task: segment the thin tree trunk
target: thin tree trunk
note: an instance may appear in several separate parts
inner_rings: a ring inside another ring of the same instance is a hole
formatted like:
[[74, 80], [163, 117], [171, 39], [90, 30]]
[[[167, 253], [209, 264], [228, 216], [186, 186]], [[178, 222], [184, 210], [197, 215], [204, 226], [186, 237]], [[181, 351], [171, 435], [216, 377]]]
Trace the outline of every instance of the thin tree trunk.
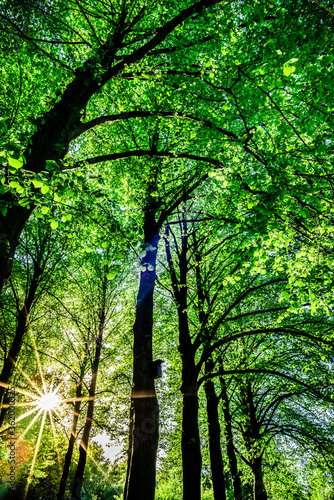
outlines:
[[[28, 295], [23, 306], [19, 311], [16, 329], [13, 341], [6, 357], [4, 363], [0, 376], [0, 404], [2, 400], [6, 389], [8, 387], [10, 378], [16, 361], [20, 352], [24, 335], [26, 331], [27, 318], [28, 318], [33, 300], [37, 291], [39, 279], [43, 272], [42, 268], [35, 266], [33, 277], [29, 289]], [[6, 412], [5, 407], [0, 415], [0, 428], [2, 427]]]
[[254, 500], [267, 500], [267, 495], [263, 481], [262, 462], [262, 454], [259, 448], [260, 438], [260, 426], [258, 423], [256, 413], [256, 407], [254, 403], [254, 394], [251, 382], [248, 382], [242, 391], [244, 405], [247, 412], [246, 416], [245, 433], [244, 437], [245, 443], [249, 456], [251, 457], [250, 462], [253, 474], [253, 492]]
[[72, 494], [72, 500], [80, 500], [80, 496], [82, 487], [85, 468], [90, 435], [93, 419], [96, 387], [99, 363], [101, 355], [102, 344], [105, 321], [105, 306], [107, 283], [105, 278], [103, 285], [103, 291], [102, 306], [99, 315], [100, 315], [98, 336], [95, 343], [95, 351], [94, 360], [92, 364], [92, 374], [88, 393], [89, 395], [88, 405], [85, 424], [79, 448], [79, 459], [74, 479]]
[[0, 430], [3, 425], [4, 420], [8, 410], [9, 398], [9, 391], [7, 387], [3, 395], [1, 412], [0, 413]]
[[200, 500], [201, 496], [201, 474], [202, 462], [198, 421], [198, 374], [195, 362], [195, 349], [191, 341], [188, 319], [187, 308], [187, 274], [188, 270], [187, 253], [187, 245], [188, 239], [186, 222], [183, 225], [182, 248], [179, 256], [180, 282], [179, 286], [171, 255], [169, 241], [169, 235], [170, 229], [167, 227], [165, 240], [166, 246], [166, 252], [171, 278], [173, 292], [177, 307], [179, 330], [179, 345], [178, 349], [181, 355], [182, 369], [182, 381], [181, 390], [183, 397], [182, 430], [181, 448], [182, 452], [183, 482], [183, 500]]
[[127, 483], [125, 487], [125, 500], [153, 500], [155, 492], [156, 462], [159, 434], [159, 410], [154, 383], [151, 372], [152, 354], [153, 312], [153, 295], [156, 278], [156, 261], [159, 238], [159, 229], [155, 221], [155, 214], [153, 209], [147, 208], [145, 212], [144, 228], [145, 250], [145, 255], [142, 259], [141, 263], [145, 270], [141, 272], [139, 288], [137, 299], [135, 324], [133, 328], [134, 338], [133, 387], [131, 401], [133, 416], [131, 447], [129, 454], [127, 477]]
[[77, 383], [76, 388], [76, 397], [74, 405], [73, 419], [71, 433], [69, 441], [68, 448], [67, 452], [65, 456], [63, 471], [57, 496], [57, 500], [64, 500], [65, 498], [66, 483], [68, 478], [70, 466], [71, 464], [74, 445], [76, 441], [77, 437], [76, 433], [77, 431], [77, 425], [80, 412], [81, 401], [82, 395], [82, 381], [84, 373], [83, 368], [80, 374], [80, 379]]
[[[133, 435], [134, 413], [134, 409], [131, 403], [130, 408], [130, 416], [129, 429], [128, 438], [129, 438], [127, 454], [127, 463], [130, 464], [131, 462], [132, 451], [133, 441]], [[126, 499], [128, 494], [128, 486], [130, 470], [130, 469], [129, 465], [127, 468], [124, 492], [124, 499]]]
[[32, 213], [32, 209], [29, 209], [16, 205], [11, 194], [7, 192], [3, 197], [2, 202], [9, 205], [5, 217], [0, 211], [0, 292], [10, 277], [12, 268], [14, 255], [19, 239], [21, 233], [25, 224]]
[[[221, 450], [221, 431], [219, 422], [218, 409], [219, 398], [216, 394], [213, 381], [209, 379], [205, 383], [205, 389], [207, 404], [207, 415], [209, 440], [210, 462], [213, 488], [214, 500], [226, 500], [224, 473], [223, 462]], [[209, 361], [205, 363], [205, 374], [210, 373], [213, 367], [213, 363]]]
[[190, 348], [187, 352], [180, 350], [182, 361], [182, 383], [181, 390], [183, 397], [182, 430], [182, 438], [181, 442], [183, 473], [183, 500], [200, 500], [201, 496], [201, 476], [202, 460], [200, 446], [200, 440], [198, 422], [198, 396], [197, 371], [195, 366], [193, 349]]
[[234, 500], [242, 500], [242, 493], [240, 476], [239, 474], [237, 460], [234, 448], [233, 440], [232, 425], [232, 418], [230, 413], [229, 404], [225, 379], [222, 376], [220, 379], [221, 389], [221, 393], [222, 405], [224, 417], [224, 431], [226, 442], [226, 448], [231, 476]]

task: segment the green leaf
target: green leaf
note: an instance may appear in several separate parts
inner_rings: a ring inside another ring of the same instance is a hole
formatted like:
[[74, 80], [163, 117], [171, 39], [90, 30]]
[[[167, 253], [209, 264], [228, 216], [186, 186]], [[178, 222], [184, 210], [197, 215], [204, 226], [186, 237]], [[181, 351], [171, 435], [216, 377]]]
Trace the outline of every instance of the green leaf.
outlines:
[[114, 271], [111, 271], [106, 274], [107, 279], [110, 280], [114, 278], [116, 274], [116, 273], [115, 269]]
[[57, 228], [59, 224], [58, 221], [54, 220], [52, 220], [51, 223], [51, 227], [52, 229], [56, 229]]
[[44, 194], [48, 193], [50, 190], [50, 188], [48, 186], [44, 185], [43, 185], [41, 189], [41, 193]]
[[24, 163], [24, 161], [22, 155], [19, 159], [15, 159], [11, 157], [8, 157], [8, 161], [9, 165], [16, 169], [18, 169], [22, 167]]
[[290, 74], [292, 74], [295, 70], [296, 69], [295, 66], [284, 66], [283, 68], [283, 72], [285, 76], [290, 76]]
[[102, 248], [107, 248], [108, 247], [108, 243], [107, 242], [103, 242], [102, 244]]
[[33, 179], [32, 182], [35, 188], [40, 188], [44, 185], [43, 184], [40, 180], [36, 179]]
[[49, 208], [45, 206], [43, 206], [41, 210], [42, 214], [46, 215], [49, 211]]
[[56, 192], [54, 195], [54, 201], [58, 203], [62, 201], [62, 199]]

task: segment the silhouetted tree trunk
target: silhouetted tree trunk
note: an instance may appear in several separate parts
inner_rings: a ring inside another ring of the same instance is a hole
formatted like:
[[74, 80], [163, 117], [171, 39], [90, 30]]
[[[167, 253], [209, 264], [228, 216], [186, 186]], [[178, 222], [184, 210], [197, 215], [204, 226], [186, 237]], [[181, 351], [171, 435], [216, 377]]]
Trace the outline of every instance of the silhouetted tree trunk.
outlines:
[[107, 282], [105, 277], [103, 284], [103, 290], [101, 307], [99, 311], [99, 327], [98, 336], [95, 342], [95, 350], [94, 359], [92, 365], [92, 372], [88, 394], [89, 395], [86, 419], [85, 423], [79, 448], [79, 459], [74, 479], [72, 494], [72, 500], [80, 500], [80, 495], [82, 487], [85, 467], [87, 458], [87, 450], [88, 450], [90, 434], [93, 420], [94, 408], [98, 371], [101, 353], [104, 329], [105, 325], [106, 303]]
[[65, 500], [65, 496], [66, 484], [68, 478], [73, 452], [74, 445], [76, 441], [77, 437], [77, 426], [80, 410], [82, 399], [82, 385], [84, 373], [84, 363], [81, 369], [80, 378], [77, 382], [76, 387], [76, 392], [74, 406], [72, 426], [67, 452], [65, 456], [63, 471], [57, 496], [57, 500]]
[[[205, 389], [207, 405], [207, 415], [209, 440], [210, 462], [213, 488], [214, 500], [226, 500], [223, 462], [221, 450], [221, 431], [219, 422], [218, 409], [219, 398], [216, 394], [213, 381], [209, 379], [205, 383]], [[208, 374], [213, 370], [213, 362], [209, 360], [205, 364], [205, 373]]]
[[[36, 265], [34, 271], [32, 279], [30, 284], [29, 291], [23, 306], [18, 313], [17, 324], [13, 341], [6, 357], [5, 358], [3, 367], [0, 376], [0, 404], [1, 402], [5, 391], [8, 386], [12, 371], [22, 346], [23, 338], [26, 331], [27, 319], [36, 293], [38, 288], [39, 279], [43, 272], [43, 268]], [[4, 407], [0, 415], [0, 428], [2, 427], [6, 412]]]
[[253, 488], [254, 500], [267, 500], [267, 495], [264, 484], [263, 480], [262, 461], [262, 456], [259, 456], [252, 460], [252, 464], [251, 466], [254, 478], [253, 479]]
[[182, 381], [181, 390], [183, 398], [182, 429], [181, 449], [182, 453], [183, 481], [183, 500], [200, 500], [201, 496], [201, 472], [202, 462], [199, 431], [198, 424], [198, 371], [195, 362], [195, 349], [192, 343], [189, 329], [187, 307], [187, 276], [188, 266], [187, 257], [188, 239], [186, 223], [183, 223], [182, 247], [179, 256], [178, 262], [180, 273], [179, 284], [175, 271], [171, 255], [169, 241], [170, 230], [167, 226], [165, 239], [167, 260], [171, 277], [172, 286], [178, 314], [179, 334], [179, 345], [178, 349], [181, 355], [182, 367]]
[[31, 214], [33, 210], [25, 208], [15, 204], [16, 202], [11, 193], [6, 193], [3, 197], [2, 201], [4, 205], [8, 204], [7, 212], [5, 217], [0, 211], [0, 294], [3, 287], [10, 277], [12, 268], [15, 251], [18, 244], [19, 238], [24, 226]]
[[[183, 473], [183, 500], [200, 500], [201, 496], [201, 471], [202, 463], [198, 422], [198, 395], [197, 372], [194, 360], [194, 348], [184, 340], [180, 345], [179, 349], [182, 361], [182, 383], [181, 390], [183, 397], [182, 430], [182, 438], [181, 442]], [[179, 329], [184, 333], [182, 322]]]
[[137, 298], [135, 323], [133, 328], [134, 338], [133, 385], [131, 401], [133, 419], [130, 425], [132, 429], [132, 435], [130, 442], [127, 476], [124, 496], [125, 500], [153, 500], [155, 489], [156, 461], [159, 435], [159, 409], [155, 389], [154, 380], [151, 373], [152, 352], [153, 314], [153, 295], [156, 278], [156, 262], [159, 237], [159, 228], [155, 220], [155, 211], [153, 207], [148, 205], [145, 210], [144, 219], [144, 233], [145, 255], [141, 260], [141, 264], [145, 271], [141, 271], [139, 287]]
[[256, 408], [254, 403], [253, 392], [251, 382], [247, 382], [246, 386], [242, 389], [242, 395], [246, 412], [246, 418], [244, 439], [250, 460], [250, 464], [253, 474], [253, 488], [254, 500], [267, 500], [267, 495], [263, 481], [262, 460], [262, 453], [259, 448], [260, 444], [260, 426], [257, 420], [256, 413]]
[[221, 393], [222, 405], [224, 417], [224, 431], [226, 443], [226, 448], [229, 464], [230, 471], [231, 475], [234, 500], [242, 500], [242, 495], [241, 482], [239, 474], [237, 460], [234, 448], [233, 440], [232, 425], [232, 418], [230, 413], [229, 402], [225, 380], [222, 376], [220, 379], [221, 389]]

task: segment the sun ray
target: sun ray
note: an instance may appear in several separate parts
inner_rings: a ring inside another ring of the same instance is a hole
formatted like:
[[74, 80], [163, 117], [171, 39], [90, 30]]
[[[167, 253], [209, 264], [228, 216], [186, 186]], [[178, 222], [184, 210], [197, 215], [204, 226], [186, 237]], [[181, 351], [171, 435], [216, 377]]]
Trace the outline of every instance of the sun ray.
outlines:
[[[27, 411], [27, 412], [20, 416], [21, 417], [16, 418], [15, 423], [16, 423], [22, 420], [30, 415], [36, 411], [38, 411], [38, 407], [37, 406], [32, 409]], [[0, 433], [4, 432], [6, 430], [12, 426], [10, 424], [6, 424], [6, 425], [0, 428]]]
[[58, 449], [55, 427], [51, 410], [49, 410], [49, 415], [51, 423], [52, 431], [53, 434], [56, 451], [60, 474], [62, 473], [61, 458]]
[[[15, 392], [28, 396], [33, 397], [35, 397], [35, 393], [34, 395], [33, 393], [17, 387], [15, 385]], [[7, 389], [11, 387], [11, 384], [7, 384], [7, 383], [0, 382], [0, 387], [5, 387], [3, 388]]]
[[21, 439], [22, 441], [24, 437], [35, 422], [39, 417], [40, 415], [43, 411], [42, 407], [34, 417], [33, 419], [28, 426], [21, 435], [17, 438], [16, 443], [17, 444]]
[[94, 396], [84, 396], [82, 397], [78, 397], [65, 399], [64, 402], [65, 403], [75, 402], [80, 401], [90, 401], [94, 400]]
[[63, 384], [64, 384], [69, 380], [71, 373], [75, 370], [72, 370], [68, 372], [63, 378], [59, 384], [56, 389], [57, 392], [59, 392], [59, 390]]
[[42, 435], [46, 417], [47, 412], [45, 411], [43, 415], [42, 421], [39, 433], [38, 439], [36, 444], [35, 451], [28, 478], [25, 493], [24, 500], [26, 500], [26, 499], [28, 492], [29, 487], [34, 470], [35, 465], [39, 448]]
[[36, 400], [32, 401], [30, 401], [17, 403], [13, 404], [2, 404], [1, 403], [0, 408], [19, 407], [22, 407], [27, 406], [36, 405]]
[[15, 392], [19, 393], [25, 396], [28, 396], [33, 398], [36, 397], [36, 394], [33, 393], [17, 387], [15, 387]]
[[60, 424], [63, 428], [66, 436], [67, 436], [67, 432], [66, 429], [67, 425], [64, 421], [62, 417], [59, 412], [55, 409], [53, 409], [53, 411], [58, 417], [60, 421]]
[[16, 362], [16, 361], [9, 357], [11, 361], [15, 366], [18, 370], [24, 377], [28, 382], [31, 386], [33, 388], [37, 391], [36, 392], [42, 396], [43, 394], [30, 378], [25, 373], [19, 366]]
[[106, 472], [102, 469], [100, 465], [93, 457], [91, 452], [86, 450], [87, 455], [92, 461], [99, 470], [103, 475], [106, 478], [104, 479], [108, 479], [107, 476]]
[[35, 340], [29, 319], [30, 318], [27, 318], [28, 322], [30, 335], [33, 346], [34, 351], [38, 367], [44, 392], [44, 394], [46, 390], [46, 386], [44, 377], [42, 369], [38, 352]]
[[[53, 373], [51, 382], [49, 390], [49, 392], [54, 392], [52, 391], [55, 378], [55, 373]], [[55, 392], [57, 392], [56, 390]]]

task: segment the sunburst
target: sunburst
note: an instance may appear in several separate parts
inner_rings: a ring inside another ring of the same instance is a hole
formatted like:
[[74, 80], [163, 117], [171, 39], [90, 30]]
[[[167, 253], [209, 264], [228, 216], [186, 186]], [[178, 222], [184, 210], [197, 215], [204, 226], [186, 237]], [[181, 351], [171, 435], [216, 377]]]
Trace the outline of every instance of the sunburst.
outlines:
[[[64, 420], [63, 404], [75, 401], [75, 398], [67, 398], [65, 386], [71, 375], [71, 371], [66, 374], [61, 380], [57, 387], [54, 386], [54, 375], [50, 384], [46, 380], [47, 376], [43, 372], [38, 352], [32, 331], [29, 328], [33, 348], [38, 368], [38, 375], [33, 380], [13, 359], [12, 362], [14, 366], [29, 385], [29, 390], [15, 386], [15, 393], [20, 396], [20, 401], [16, 401], [12, 404], [6, 404], [0, 405], [0, 408], [26, 408], [27, 410], [15, 418], [15, 427], [17, 433], [18, 428], [16, 427], [18, 423], [24, 421], [30, 417], [31, 419], [20, 434], [15, 436], [15, 446], [19, 445], [26, 437], [35, 424], [40, 420], [40, 425], [37, 440], [34, 446], [34, 452], [25, 489], [24, 500], [27, 498], [30, 485], [33, 478], [44, 429], [47, 422], [47, 416], [51, 426], [54, 444], [57, 455], [59, 467], [59, 471], [61, 474], [61, 459], [58, 451], [57, 444], [59, 433], [56, 429], [56, 425], [62, 424], [64, 430], [67, 426]], [[7, 423], [0, 429], [0, 433], [10, 430], [13, 424]], [[2, 384], [7, 390], [12, 387], [8, 384]], [[56, 423], [53, 415], [57, 416]], [[36, 379], [40, 381], [40, 383], [36, 382]]]
[[[15, 386], [15, 391], [20, 397], [20, 401], [13, 404], [6, 404], [0, 405], [0, 409], [5, 407], [26, 408], [28, 410], [15, 418], [15, 425], [29, 418], [32, 418], [19, 435], [15, 437], [15, 444], [17, 445], [26, 438], [29, 432], [40, 419], [40, 425], [36, 442], [34, 446], [34, 453], [30, 467], [25, 490], [24, 500], [27, 498], [29, 488], [33, 478], [45, 426], [48, 421], [51, 427], [55, 449], [58, 461], [60, 476], [62, 470], [62, 466], [57, 444], [59, 437], [56, 426], [61, 427], [64, 434], [67, 434], [68, 423], [66, 423], [65, 411], [68, 407], [68, 403], [73, 403], [76, 401], [87, 401], [91, 399], [89, 396], [76, 398], [68, 397], [66, 384], [75, 371], [71, 369], [62, 377], [57, 386], [54, 382], [55, 375], [53, 375], [51, 382], [47, 382], [47, 376], [43, 371], [38, 351], [32, 330], [28, 322], [31, 341], [38, 368], [38, 374], [33, 379], [13, 360], [11, 360], [15, 368], [27, 382], [30, 387], [25, 389]], [[10, 430], [11, 424], [7, 423], [0, 429], [0, 433]], [[8, 384], [1, 384], [8, 389], [12, 387]], [[86, 356], [87, 352], [86, 350], [79, 362]]]

